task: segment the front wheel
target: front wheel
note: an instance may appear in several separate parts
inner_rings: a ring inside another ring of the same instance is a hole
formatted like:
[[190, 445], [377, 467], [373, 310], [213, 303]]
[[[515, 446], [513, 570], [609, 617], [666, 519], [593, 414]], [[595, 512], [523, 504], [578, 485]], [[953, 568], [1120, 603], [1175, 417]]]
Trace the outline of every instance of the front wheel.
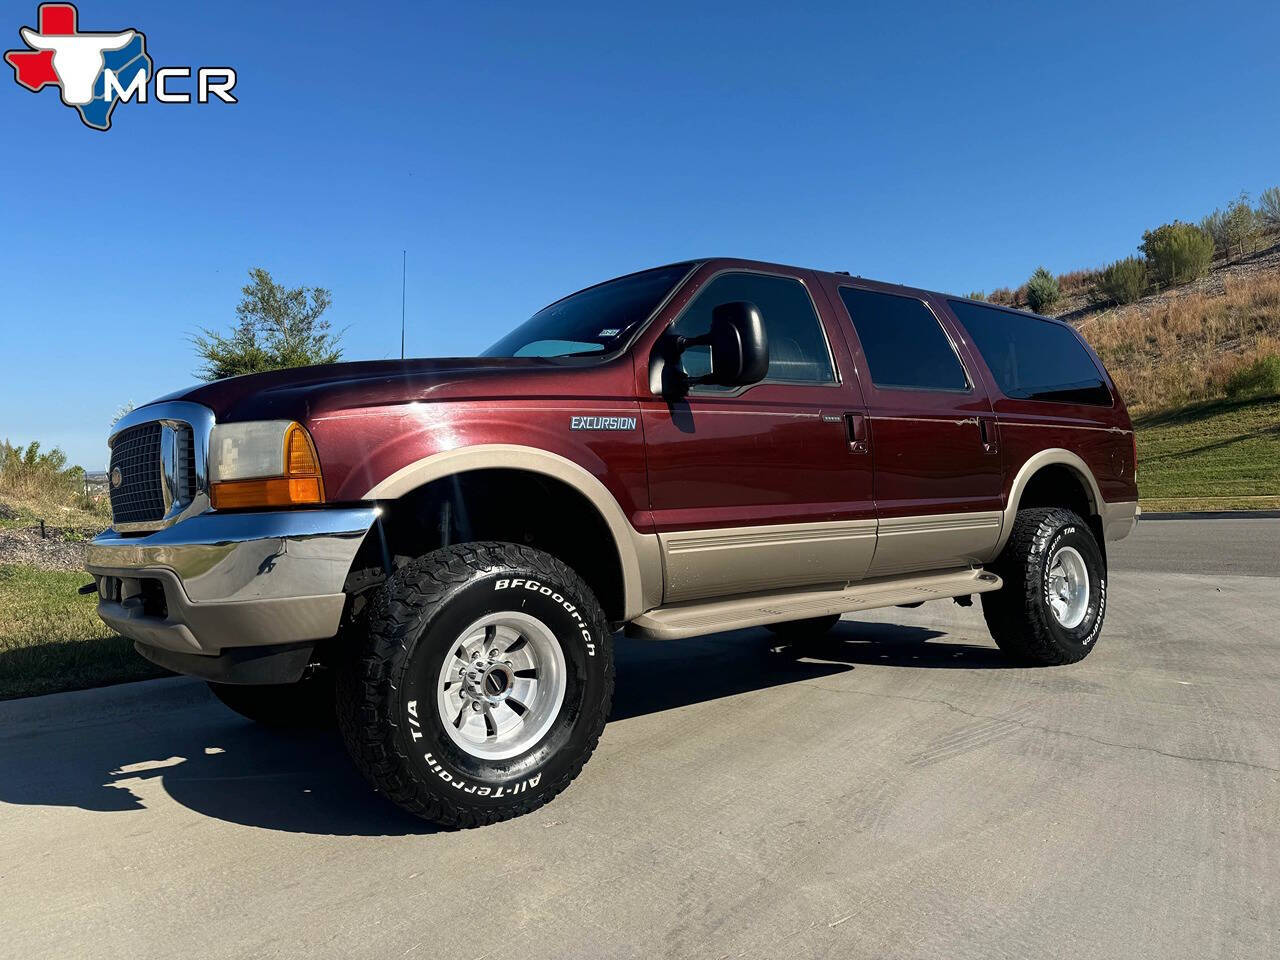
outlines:
[[484, 541], [447, 547], [414, 560], [396, 572], [374, 598], [356, 662], [338, 673], [338, 721], [353, 759], [374, 786], [407, 811], [449, 827], [480, 826], [532, 811], [554, 797], [575, 778], [599, 741], [611, 705], [614, 680], [611, 639], [604, 613], [587, 585], [561, 561], [524, 545]]
[[999, 648], [1017, 659], [1034, 665], [1057, 665], [1080, 661], [1094, 648], [1104, 621], [1107, 596], [1107, 573], [1105, 561], [1089, 525], [1072, 511], [1061, 508], [1040, 508], [1018, 511], [1009, 540], [993, 568], [1005, 581], [1001, 590], [982, 594], [983, 615]]

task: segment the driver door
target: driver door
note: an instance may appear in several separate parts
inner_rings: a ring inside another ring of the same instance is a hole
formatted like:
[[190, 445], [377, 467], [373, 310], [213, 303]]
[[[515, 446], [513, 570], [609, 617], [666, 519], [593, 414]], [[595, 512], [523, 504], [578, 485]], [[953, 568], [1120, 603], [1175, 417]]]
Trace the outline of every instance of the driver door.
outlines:
[[[710, 272], [664, 330], [692, 338], [707, 332], [715, 306], [736, 301], [752, 302], [761, 312], [769, 343], [770, 365], [765, 380], [739, 389], [696, 385], [683, 399], [668, 401], [652, 383], [649, 397], [641, 399], [651, 510], [661, 545], [665, 574], [665, 603], [793, 587], [847, 583], [865, 574], [877, 542], [870, 456], [865, 446], [850, 439], [866, 414], [847, 348], [822, 289], [809, 272], [732, 269]], [[692, 377], [708, 372], [709, 348], [694, 346], [681, 355], [682, 368]], [[652, 366], [662, 347], [658, 342], [649, 358]]]

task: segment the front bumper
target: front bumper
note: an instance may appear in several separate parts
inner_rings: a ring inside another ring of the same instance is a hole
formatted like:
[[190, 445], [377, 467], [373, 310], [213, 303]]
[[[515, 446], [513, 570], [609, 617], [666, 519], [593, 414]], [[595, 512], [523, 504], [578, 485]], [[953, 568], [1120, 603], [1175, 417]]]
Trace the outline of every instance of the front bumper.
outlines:
[[93, 540], [87, 550], [87, 569], [96, 579], [99, 595], [98, 614], [110, 627], [141, 645], [184, 655], [215, 656], [230, 648], [302, 643], [331, 637], [337, 632], [345, 601], [343, 586], [356, 553], [377, 516], [376, 507], [365, 507], [227, 514], [204, 513], [146, 536], [125, 536], [109, 530]]

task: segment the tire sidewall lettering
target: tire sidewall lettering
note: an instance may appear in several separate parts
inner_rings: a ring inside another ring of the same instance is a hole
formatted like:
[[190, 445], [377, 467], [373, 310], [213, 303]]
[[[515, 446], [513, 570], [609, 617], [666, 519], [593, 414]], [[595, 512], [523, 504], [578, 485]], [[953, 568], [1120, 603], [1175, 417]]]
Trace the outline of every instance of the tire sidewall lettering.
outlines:
[[584, 619], [578, 606], [570, 602], [560, 593], [536, 580], [531, 580], [520, 578], [499, 578], [494, 585], [494, 590], [523, 589], [550, 598], [556, 603], [560, 604], [574, 620], [578, 627], [578, 631], [584, 642], [587, 655], [592, 657], [596, 656], [596, 645], [589, 627]]
[[[1091, 536], [1084, 535], [1075, 523], [1069, 523], [1054, 532], [1048, 539], [1040, 564], [1040, 593], [1044, 618], [1048, 629], [1063, 642], [1090, 648], [1100, 635], [1106, 608], [1106, 577], [1100, 554]], [[1085, 619], [1081, 626], [1070, 630], [1061, 626], [1053, 615], [1049, 597], [1049, 567], [1052, 559], [1061, 546], [1071, 546], [1078, 551], [1085, 562], [1090, 588], [1090, 597]]]

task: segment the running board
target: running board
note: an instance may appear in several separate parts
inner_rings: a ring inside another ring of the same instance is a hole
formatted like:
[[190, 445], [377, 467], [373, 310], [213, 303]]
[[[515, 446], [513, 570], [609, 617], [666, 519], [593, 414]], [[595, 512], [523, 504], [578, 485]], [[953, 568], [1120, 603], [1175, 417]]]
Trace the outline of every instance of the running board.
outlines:
[[632, 621], [627, 628], [627, 635], [653, 639], [671, 640], [788, 621], [993, 591], [1003, 586], [998, 575], [979, 569], [966, 569], [937, 574], [882, 578], [857, 582], [845, 588], [779, 592], [705, 601], [695, 601], [651, 610]]

